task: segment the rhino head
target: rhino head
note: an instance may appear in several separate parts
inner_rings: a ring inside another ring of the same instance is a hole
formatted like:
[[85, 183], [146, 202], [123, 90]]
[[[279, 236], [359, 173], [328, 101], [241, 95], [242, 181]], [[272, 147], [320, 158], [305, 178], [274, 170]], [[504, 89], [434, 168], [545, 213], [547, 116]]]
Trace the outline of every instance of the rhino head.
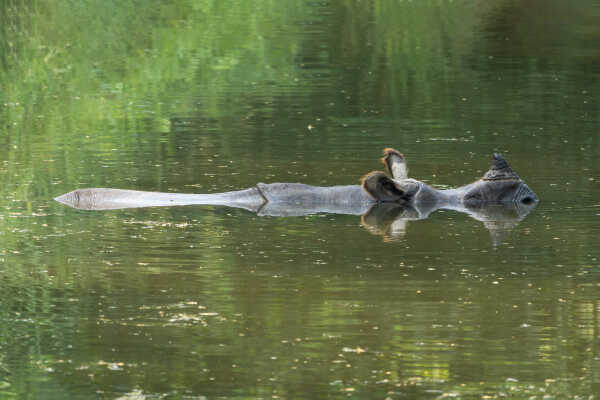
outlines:
[[480, 204], [507, 203], [514, 203], [529, 204], [538, 202], [538, 197], [512, 169], [504, 158], [500, 154], [494, 153], [492, 165], [482, 178], [470, 184], [454, 189], [438, 190], [431, 187], [424, 182], [409, 178], [404, 156], [396, 150], [390, 149], [385, 149], [382, 161], [391, 177], [383, 172], [371, 172], [362, 179], [362, 187], [376, 202], [392, 202], [404, 205], [437, 204], [448, 204], [452, 205], [461, 204], [468, 207], [476, 206]]

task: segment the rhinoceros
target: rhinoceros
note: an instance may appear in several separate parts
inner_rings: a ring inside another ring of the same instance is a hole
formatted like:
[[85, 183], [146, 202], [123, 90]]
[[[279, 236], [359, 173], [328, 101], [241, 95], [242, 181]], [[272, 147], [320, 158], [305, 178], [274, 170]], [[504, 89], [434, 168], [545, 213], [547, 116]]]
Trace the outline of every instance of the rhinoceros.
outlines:
[[397, 150], [385, 148], [382, 161], [389, 175], [380, 171], [370, 173], [363, 177], [360, 185], [350, 185], [321, 187], [298, 183], [259, 183], [255, 186], [247, 189], [219, 193], [201, 194], [166, 193], [106, 188], [92, 188], [78, 189], [54, 198], [59, 202], [78, 209], [97, 210], [144, 207], [196, 205], [212, 205], [242, 208], [264, 215], [305, 215], [315, 213], [332, 213], [362, 215], [378, 204], [392, 205], [414, 210], [420, 215], [429, 214], [436, 209], [450, 209], [471, 214], [473, 209], [492, 204], [501, 204], [512, 206], [537, 204], [539, 198], [511, 168], [506, 160], [499, 154], [494, 154], [491, 167], [478, 181], [456, 188], [438, 190], [425, 183], [408, 177], [408, 171], [405, 157]]

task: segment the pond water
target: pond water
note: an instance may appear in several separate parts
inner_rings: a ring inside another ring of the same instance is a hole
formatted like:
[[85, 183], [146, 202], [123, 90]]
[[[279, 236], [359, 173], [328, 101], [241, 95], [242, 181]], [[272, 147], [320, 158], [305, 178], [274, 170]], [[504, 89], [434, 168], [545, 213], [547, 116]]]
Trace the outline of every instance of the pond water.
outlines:
[[[28, 2], [11, 0], [0, 4], [0, 190], [4, 196], [0, 214], [0, 398], [214, 399], [219, 398], [309, 399], [326, 398], [394, 399], [417, 398], [590, 398], [600, 392], [600, 175], [598, 130], [600, 111], [600, 7], [595, 1], [434, 1], [262, 1], [172, 0], [153, 3], [39, 0]], [[367, 171], [380, 169], [381, 149], [392, 146], [406, 154], [411, 175], [442, 189], [474, 181], [489, 168], [492, 152], [501, 152], [542, 201], [526, 218], [501, 229], [453, 211], [435, 211], [427, 219], [398, 224], [372, 224], [356, 215], [321, 214], [292, 217], [267, 217], [234, 208], [203, 206], [92, 211], [69, 209], [52, 198], [81, 187], [107, 187], [170, 192], [204, 193], [249, 188], [259, 182], [301, 182], [316, 185], [356, 184]]]

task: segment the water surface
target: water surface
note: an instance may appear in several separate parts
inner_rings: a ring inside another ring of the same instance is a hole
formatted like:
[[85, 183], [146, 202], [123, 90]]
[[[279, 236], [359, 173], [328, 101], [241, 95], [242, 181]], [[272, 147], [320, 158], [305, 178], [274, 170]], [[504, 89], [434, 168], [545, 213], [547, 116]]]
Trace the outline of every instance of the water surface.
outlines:
[[[462, 1], [387, 2], [213, 1], [170, 0], [151, 5], [86, 1], [79, 4], [39, 0], [27, 3], [9, 0], [0, 6], [0, 184], [4, 199], [0, 218], [0, 398], [107, 398], [112, 399], [313, 398], [588, 398], [600, 390], [599, 289], [600, 182], [598, 132], [600, 77], [600, 7], [592, 0], [571, 5], [561, 1], [500, 1], [493, 4]], [[493, 152], [501, 152], [542, 201], [523, 221], [495, 236], [481, 222], [459, 213], [443, 210], [394, 230], [361, 222], [360, 216], [327, 214], [279, 218], [221, 207], [150, 208], [91, 212], [67, 208], [51, 198], [80, 187], [112, 187], [143, 190], [203, 193], [247, 188], [258, 182], [302, 182], [315, 185], [355, 184], [366, 172], [382, 168], [378, 161], [383, 147], [395, 147], [407, 156], [410, 175], [442, 188], [468, 183], [486, 172]]]

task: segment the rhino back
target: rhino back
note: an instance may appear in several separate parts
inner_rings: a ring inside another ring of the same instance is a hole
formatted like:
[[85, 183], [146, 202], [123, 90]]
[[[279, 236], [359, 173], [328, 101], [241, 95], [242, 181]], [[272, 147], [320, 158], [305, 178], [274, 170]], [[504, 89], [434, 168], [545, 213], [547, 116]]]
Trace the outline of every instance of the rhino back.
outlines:
[[268, 184], [260, 183], [256, 185], [267, 201], [271, 203], [304, 204], [370, 204], [374, 202], [364, 191], [360, 186], [356, 185], [322, 187], [314, 186], [298, 183], [272, 183]]

